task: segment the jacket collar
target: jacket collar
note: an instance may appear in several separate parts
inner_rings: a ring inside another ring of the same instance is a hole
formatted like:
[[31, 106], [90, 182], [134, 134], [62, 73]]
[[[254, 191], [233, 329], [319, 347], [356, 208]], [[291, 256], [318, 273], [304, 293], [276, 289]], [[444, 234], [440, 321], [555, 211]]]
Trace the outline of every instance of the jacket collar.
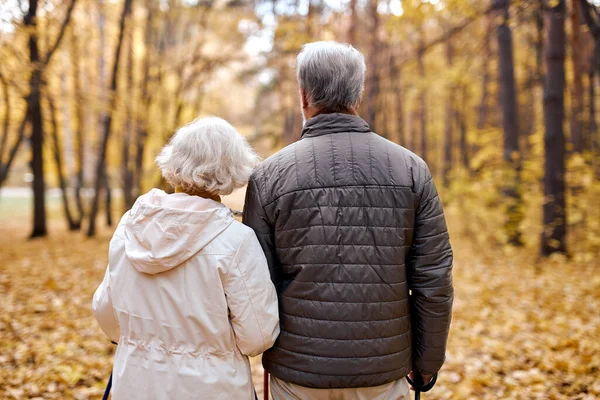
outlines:
[[308, 120], [305, 124], [302, 131], [302, 138], [309, 137], [315, 137], [333, 133], [348, 132], [361, 132], [365, 133], [371, 131], [369, 125], [361, 118], [355, 115], [339, 113], [330, 113], [328, 114], [320, 114]]

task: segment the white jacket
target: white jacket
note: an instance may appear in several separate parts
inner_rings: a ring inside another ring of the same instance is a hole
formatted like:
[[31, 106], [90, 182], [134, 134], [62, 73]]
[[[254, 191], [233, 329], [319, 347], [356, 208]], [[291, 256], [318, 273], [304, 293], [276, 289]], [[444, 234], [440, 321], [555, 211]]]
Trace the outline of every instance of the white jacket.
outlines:
[[233, 218], [229, 209], [218, 202], [184, 194], [167, 194], [160, 190], [155, 189], [139, 198], [131, 210], [124, 215], [110, 243], [109, 263], [104, 280], [94, 295], [93, 310], [102, 330], [118, 344], [113, 367], [113, 399], [175, 399], [254, 399], [254, 394], [248, 357], [258, 355], [272, 346], [279, 333], [278, 305], [275, 289], [271, 281], [265, 256], [253, 231]]

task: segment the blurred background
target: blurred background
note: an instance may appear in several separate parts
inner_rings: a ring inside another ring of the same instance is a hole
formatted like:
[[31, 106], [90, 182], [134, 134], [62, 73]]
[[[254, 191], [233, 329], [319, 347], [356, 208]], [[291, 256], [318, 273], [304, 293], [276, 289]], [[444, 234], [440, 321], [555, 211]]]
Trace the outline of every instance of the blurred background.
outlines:
[[[156, 186], [167, 189], [152, 160], [178, 127], [200, 116], [216, 115], [231, 121], [264, 158], [300, 137], [302, 125], [294, 59], [304, 43], [319, 40], [348, 41], [364, 53], [368, 67], [361, 114], [375, 132], [415, 152], [429, 163], [444, 203], [456, 257], [455, 270], [456, 302], [447, 360], [437, 386], [427, 399], [600, 399], [600, 135], [597, 115], [600, 61], [600, 3], [592, 0], [157, 0], [2, 0], [0, 7], [0, 373], [0, 398], [100, 398], [108, 377], [114, 350], [99, 330], [90, 312], [91, 297], [105, 271], [109, 238], [121, 216], [141, 194]], [[243, 208], [243, 189], [224, 199], [231, 208]], [[258, 392], [262, 389], [260, 360], [253, 360]]]

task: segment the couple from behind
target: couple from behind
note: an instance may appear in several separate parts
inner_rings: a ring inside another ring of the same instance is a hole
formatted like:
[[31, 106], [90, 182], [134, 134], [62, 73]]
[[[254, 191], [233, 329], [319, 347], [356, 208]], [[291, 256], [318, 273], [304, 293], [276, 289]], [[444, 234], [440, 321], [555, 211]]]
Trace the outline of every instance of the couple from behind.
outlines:
[[[156, 159], [165, 180], [176, 188], [174, 195], [155, 189], [141, 197], [121, 221], [110, 244], [108, 270], [94, 297], [93, 308], [102, 329], [118, 345], [113, 369], [114, 399], [251, 399], [255, 398], [248, 357], [263, 353], [263, 366], [271, 375], [271, 392], [273, 399], [409, 399], [409, 388], [405, 378], [412, 372], [427, 382], [443, 365], [453, 297], [452, 254], [441, 204], [426, 164], [413, 153], [375, 134], [357, 114], [364, 85], [365, 67], [363, 56], [351, 46], [332, 42], [306, 44], [297, 59], [297, 73], [305, 122], [301, 139], [259, 164], [256, 155], [232, 126], [217, 118], [200, 119], [180, 129]], [[220, 201], [220, 197], [248, 183], [242, 225]]]

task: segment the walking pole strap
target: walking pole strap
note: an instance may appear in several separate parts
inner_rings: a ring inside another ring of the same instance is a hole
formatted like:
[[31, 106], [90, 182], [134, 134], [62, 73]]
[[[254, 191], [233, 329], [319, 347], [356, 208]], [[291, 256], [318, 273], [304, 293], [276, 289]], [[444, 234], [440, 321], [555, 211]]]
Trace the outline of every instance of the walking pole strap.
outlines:
[[429, 383], [425, 385], [423, 383], [423, 379], [420, 373], [414, 373], [414, 381], [407, 376], [406, 378], [409, 384], [414, 388], [415, 392], [415, 400], [420, 400], [420, 396], [421, 392], [427, 392], [432, 389], [435, 384], [437, 380], [438, 375], [439, 374], [435, 373]]

